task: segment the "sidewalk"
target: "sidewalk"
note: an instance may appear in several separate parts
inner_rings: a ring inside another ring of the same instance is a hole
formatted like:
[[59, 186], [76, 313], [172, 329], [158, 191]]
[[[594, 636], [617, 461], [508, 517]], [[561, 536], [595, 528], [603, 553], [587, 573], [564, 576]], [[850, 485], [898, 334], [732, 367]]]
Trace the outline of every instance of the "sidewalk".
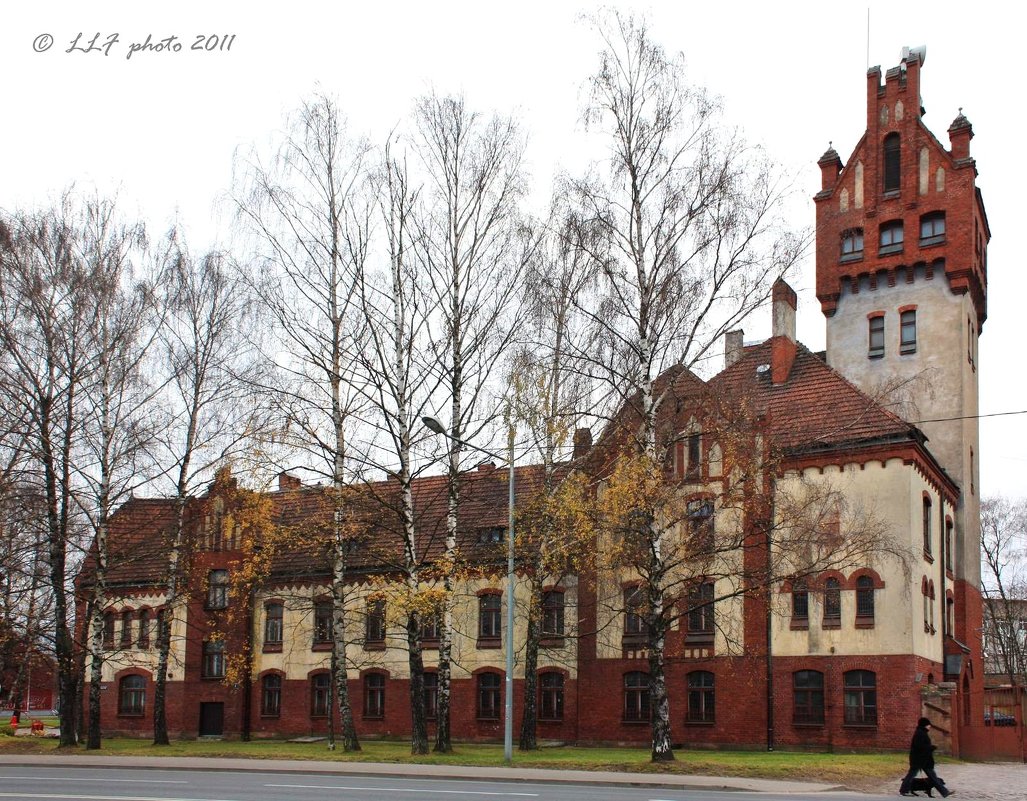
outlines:
[[613, 784], [680, 789], [737, 790], [792, 795], [807, 793], [818, 793], [846, 789], [840, 786], [797, 781], [787, 781], [734, 777], [638, 773], [602, 772], [524, 768], [491, 768], [439, 765], [347, 762], [320, 762], [301, 760], [268, 760], [190, 757], [117, 757], [69, 754], [51, 755], [0, 755], [0, 766], [50, 766], [176, 770], [218, 770], [268, 773], [429, 777], [526, 782], [558, 782], [582, 784]]

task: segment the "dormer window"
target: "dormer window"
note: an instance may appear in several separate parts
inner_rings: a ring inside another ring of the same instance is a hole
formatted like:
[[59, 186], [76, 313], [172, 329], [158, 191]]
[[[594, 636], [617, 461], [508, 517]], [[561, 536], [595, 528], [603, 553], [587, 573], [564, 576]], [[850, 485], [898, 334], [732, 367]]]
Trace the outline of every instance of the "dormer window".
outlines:
[[899, 190], [901, 173], [900, 152], [900, 139], [898, 133], [892, 133], [884, 138], [883, 155], [883, 172], [884, 176], [883, 191], [886, 193]]
[[945, 212], [934, 212], [922, 216], [920, 222], [920, 246], [926, 246], [941, 243], [945, 241]]
[[504, 527], [486, 527], [478, 530], [478, 544], [498, 544], [504, 542], [506, 530]]
[[880, 228], [880, 240], [879, 255], [886, 255], [902, 252], [904, 235], [903, 228], [903, 223], [900, 219], [882, 224]]
[[854, 228], [843, 232], [841, 240], [841, 261], [853, 261], [861, 259], [863, 255], [864, 243], [863, 228]]

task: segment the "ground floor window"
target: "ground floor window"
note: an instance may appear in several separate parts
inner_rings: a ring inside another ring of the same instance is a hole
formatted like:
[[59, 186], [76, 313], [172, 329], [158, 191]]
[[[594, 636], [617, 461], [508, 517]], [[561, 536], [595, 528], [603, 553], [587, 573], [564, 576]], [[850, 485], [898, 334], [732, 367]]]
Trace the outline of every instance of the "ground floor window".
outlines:
[[145, 695], [146, 681], [145, 677], [137, 675], [131, 675], [121, 678], [119, 688], [119, 714], [126, 715], [140, 716], [144, 714], [145, 708]]
[[434, 672], [427, 672], [423, 674], [423, 686], [425, 713], [427, 719], [436, 719], [438, 710], [438, 674]]
[[824, 724], [824, 678], [822, 672], [811, 670], [801, 670], [793, 673], [793, 722], [797, 724], [820, 725]]
[[637, 671], [624, 674], [624, 697], [623, 720], [628, 721], [649, 721], [650, 714], [649, 674], [642, 672]]
[[877, 725], [876, 676], [872, 671], [854, 670], [844, 673], [844, 722], [848, 725]]
[[320, 673], [312, 677], [311, 682], [311, 717], [327, 717], [329, 713], [331, 689], [329, 673]]
[[281, 699], [282, 679], [280, 675], [274, 674], [270, 674], [263, 677], [262, 682], [262, 693], [261, 714], [265, 716], [276, 716], [280, 715]]
[[478, 699], [477, 718], [482, 719], [499, 719], [501, 704], [501, 676], [496, 673], [482, 673], [477, 676]]
[[558, 721], [563, 719], [564, 683], [564, 675], [554, 672], [546, 672], [539, 675], [539, 719], [544, 720]]
[[714, 673], [707, 671], [693, 671], [688, 674], [687, 679], [688, 697], [687, 716], [686, 720], [690, 723], [714, 723], [715, 717]]
[[385, 694], [385, 676], [378, 674], [368, 674], [364, 679], [364, 718], [382, 718], [384, 714]]

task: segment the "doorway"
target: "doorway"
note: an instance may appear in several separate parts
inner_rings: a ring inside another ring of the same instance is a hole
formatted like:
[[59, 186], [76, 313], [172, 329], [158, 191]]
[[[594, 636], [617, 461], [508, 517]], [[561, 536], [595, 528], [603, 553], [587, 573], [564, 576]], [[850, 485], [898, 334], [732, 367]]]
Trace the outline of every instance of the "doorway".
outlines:
[[201, 702], [200, 709], [199, 736], [223, 736], [224, 714], [224, 704], [221, 702]]

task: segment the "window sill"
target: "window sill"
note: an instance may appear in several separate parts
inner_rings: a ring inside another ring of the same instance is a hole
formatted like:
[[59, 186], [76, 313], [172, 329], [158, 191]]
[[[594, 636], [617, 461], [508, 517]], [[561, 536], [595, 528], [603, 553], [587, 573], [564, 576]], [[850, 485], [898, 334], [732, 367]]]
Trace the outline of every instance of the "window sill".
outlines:
[[118, 712], [117, 715], [118, 718], [138, 718], [140, 719], [145, 717], [145, 712]]
[[421, 646], [422, 650], [439, 650], [439, 640], [434, 639], [432, 640], [421, 640]]
[[933, 564], [935, 560], [932, 554], [928, 551], [924, 551], [923, 556], [924, 560], [928, 562], [929, 564]]
[[945, 244], [946, 240], [945, 235], [940, 235], [919, 239], [919, 247], [924, 248], [931, 247]]
[[227, 610], [227, 605], [223, 606], [210, 606], [204, 605], [204, 612], [219, 612]]
[[265, 643], [262, 648], [262, 653], [281, 653], [283, 650], [283, 643]]
[[310, 715], [310, 719], [315, 720], [327, 720], [328, 716], [326, 713], [313, 713]]
[[915, 354], [917, 350], [915, 345], [911, 346], [907, 345], [905, 346], [901, 346], [899, 350], [900, 355], [906, 355]]
[[790, 630], [808, 630], [809, 627], [808, 618], [793, 618], [790, 623]]
[[563, 648], [565, 645], [565, 638], [562, 636], [548, 636], [541, 639], [538, 645], [543, 648]]
[[885, 356], [885, 352], [883, 349], [877, 352], [876, 350], [868, 352], [868, 358], [873, 359], [880, 359]]
[[686, 720], [685, 725], [689, 727], [707, 727], [707, 728], [715, 726], [715, 721], [694, 721]]
[[622, 636], [622, 648], [636, 649], [648, 646], [648, 639], [646, 635], [630, 634], [626, 634]]
[[538, 723], [543, 724], [558, 725], [563, 723], [563, 718], [538, 718]]
[[843, 255], [839, 259], [839, 263], [849, 263], [861, 261], [863, 260], [863, 251], [859, 251], [861, 252]]
[[686, 633], [685, 638], [685, 643], [689, 645], [712, 645], [714, 641], [714, 636], [712, 632], [699, 632], [697, 633]]
[[825, 722], [799, 722], [793, 721], [792, 726], [796, 728], [815, 729], [821, 729], [825, 728]]
[[878, 254], [880, 256], [886, 256], [900, 254], [903, 252], [903, 247], [901, 243], [897, 245], [889, 245], [880, 247]]
[[500, 638], [479, 638], [476, 643], [476, 648], [482, 650], [499, 649], [502, 647]]
[[821, 628], [827, 630], [841, 630], [841, 623], [840, 619], [831, 618], [830, 620], [826, 619], [822, 621]]
[[855, 621], [855, 627], [858, 629], [870, 629], [875, 627], [875, 618], [863, 617], [864, 618], [857, 617]]
[[202, 676], [200, 677], [202, 681], [214, 682], [215, 681], [223, 681], [225, 677], [223, 675], [219, 676]]
[[901, 188], [895, 188], [893, 189], [886, 189], [882, 195], [883, 199], [889, 199], [898, 198], [901, 193]]
[[333, 650], [334, 644], [331, 642], [316, 642], [312, 644], [311, 649], [313, 651], [324, 652]]
[[363, 648], [366, 651], [382, 651], [386, 650], [386, 643], [377, 641], [373, 641], [371, 642], [365, 642]]
[[481, 723], [494, 724], [500, 722], [500, 716], [494, 717], [476, 717], [476, 722]]
[[384, 715], [380, 714], [365, 714], [361, 716], [363, 720], [375, 721], [379, 721], [384, 719]]
[[844, 723], [842, 728], [868, 732], [875, 731], [878, 727], [876, 723]]
[[280, 719], [280, 713], [261, 713], [261, 719]]
[[632, 719], [628, 720], [622, 719], [621, 722], [622, 725], [635, 726], [646, 726], [651, 725], [651, 720], [647, 719]]

